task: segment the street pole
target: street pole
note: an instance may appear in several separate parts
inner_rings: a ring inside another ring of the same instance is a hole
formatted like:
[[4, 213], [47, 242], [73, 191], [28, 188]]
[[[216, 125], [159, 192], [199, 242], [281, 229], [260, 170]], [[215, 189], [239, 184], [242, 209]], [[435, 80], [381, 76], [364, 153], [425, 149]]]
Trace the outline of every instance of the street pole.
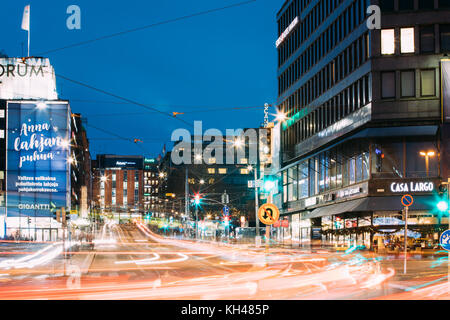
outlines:
[[[450, 251], [448, 251], [448, 288], [450, 294]], [[449, 191], [450, 183], [450, 178], [448, 178], [447, 192], [448, 200], [449, 205], [450, 203], [450, 189]], [[450, 207], [448, 213], [448, 217], [449, 231], [450, 229]]]
[[428, 178], [429, 176], [429, 157], [430, 156], [426, 155], [426, 160], [425, 158], [426, 164], [426, 174]]
[[407, 238], [408, 220], [408, 213], [409, 207], [405, 207], [405, 236], [404, 247], [405, 245], [404, 252], [404, 274], [408, 273], [407, 272]]
[[185, 215], [186, 219], [189, 219], [188, 221], [190, 221], [189, 209], [189, 193], [188, 176], [188, 168], [186, 165], [185, 172]]
[[254, 171], [255, 183], [255, 207], [256, 235], [256, 244], [258, 247], [260, 240], [259, 218], [258, 216], [259, 204], [258, 185], [258, 176], [257, 172], [258, 168], [256, 167]]
[[195, 232], [196, 230], [195, 238], [198, 239], [198, 205], [196, 205], [195, 213], [196, 217], [196, 222], [195, 224], [196, 228]]

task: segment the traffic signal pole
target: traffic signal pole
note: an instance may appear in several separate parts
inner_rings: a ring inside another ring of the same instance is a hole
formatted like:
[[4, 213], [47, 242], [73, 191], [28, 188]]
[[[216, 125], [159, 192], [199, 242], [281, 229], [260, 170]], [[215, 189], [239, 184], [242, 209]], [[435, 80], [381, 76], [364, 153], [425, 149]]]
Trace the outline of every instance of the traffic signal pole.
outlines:
[[407, 272], [407, 240], [408, 222], [408, 213], [409, 207], [405, 207], [405, 242], [404, 247], [405, 245], [404, 252], [404, 274], [408, 273]]

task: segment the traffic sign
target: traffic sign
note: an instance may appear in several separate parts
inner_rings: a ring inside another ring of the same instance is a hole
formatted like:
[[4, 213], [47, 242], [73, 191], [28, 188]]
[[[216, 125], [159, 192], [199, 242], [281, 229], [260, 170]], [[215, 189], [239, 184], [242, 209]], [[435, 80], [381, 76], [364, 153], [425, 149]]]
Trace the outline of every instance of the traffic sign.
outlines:
[[230, 210], [228, 206], [224, 206], [223, 208], [223, 212], [225, 216], [228, 216], [229, 214], [229, 210]]
[[440, 244], [442, 248], [448, 251], [450, 251], [450, 230], [446, 230], [441, 236], [440, 240]]
[[258, 216], [261, 222], [267, 225], [272, 225], [276, 223], [279, 220], [280, 214], [279, 210], [275, 205], [271, 204], [266, 204], [262, 206], [261, 206], [259, 210], [258, 211]]
[[414, 198], [411, 195], [407, 194], [402, 197], [401, 202], [403, 205], [403, 206], [407, 207], [411, 206], [414, 202]]

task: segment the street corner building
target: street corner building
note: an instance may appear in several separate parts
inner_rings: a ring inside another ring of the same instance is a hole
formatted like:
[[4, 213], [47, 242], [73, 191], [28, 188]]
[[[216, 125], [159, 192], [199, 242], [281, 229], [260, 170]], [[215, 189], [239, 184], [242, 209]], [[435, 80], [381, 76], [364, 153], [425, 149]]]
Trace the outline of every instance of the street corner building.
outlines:
[[[88, 146], [81, 146], [81, 150], [87, 150], [82, 157], [78, 156], [80, 145], [79, 138], [84, 130], [81, 125], [77, 126], [68, 101], [58, 100], [54, 71], [47, 58], [35, 58], [24, 61], [19, 58], [0, 58], [0, 146], [1, 150], [0, 161], [0, 239], [8, 238], [44, 241], [56, 241], [63, 236], [63, 225], [55, 218], [58, 211], [67, 213], [67, 220], [71, 219], [69, 213], [75, 213], [71, 204], [81, 201], [81, 190], [72, 190], [72, 184], [77, 185], [81, 183], [89, 185], [88, 178], [81, 177], [84, 170], [80, 170], [84, 158], [89, 156]], [[88, 201], [86, 193], [84, 200], [86, 207]]]
[[[283, 240], [298, 245], [326, 245], [346, 248], [357, 245], [382, 251], [400, 241], [404, 233], [402, 195], [411, 194], [415, 201], [409, 209], [409, 246], [434, 247], [439, 243], [438, 237], [448, 223], [448, 215], [440, 213], [435, 206], [441, 196], [441, 184], [449, 180], [450, 150], [449, 140], [450, 124], [450, 23], [450, 1], [350, 0], [290, 0], [285, 2], [277, 15], [279, 37], [276, 42], [278, 53], [278, 107], [288, 116], [281, 129], [281, 175], [282, 215], [290, 221], [290, 227], [284, 231]], [[377, 4], [381, 10], [381, 29], [368, 28], [368, 8]]]
[[93, 210], [119, 222], [122, 221], [129, 221], [134, 218], [140, 219], [144, 213], [144, 156], [110, 155], [97, 155], [97, 159], [92, 163], [93, 173], [93, 197], [94, 205]]

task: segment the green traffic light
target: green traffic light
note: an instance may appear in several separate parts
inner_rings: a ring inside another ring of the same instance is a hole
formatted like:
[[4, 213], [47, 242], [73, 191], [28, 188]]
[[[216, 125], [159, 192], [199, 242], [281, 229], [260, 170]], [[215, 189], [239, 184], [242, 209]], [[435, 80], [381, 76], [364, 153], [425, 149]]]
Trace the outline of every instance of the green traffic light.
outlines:
[[441, 201], [437, 203], [437, 207], [439, 211], [444, 212], [448, 211], [449, 207], [448, 203], [445, 201]]
[[267, 193], [268, 192], [272, 191], [275, 187], [275, 181], [269, 180], [268, 180], [264, 182], [264, 189]]

